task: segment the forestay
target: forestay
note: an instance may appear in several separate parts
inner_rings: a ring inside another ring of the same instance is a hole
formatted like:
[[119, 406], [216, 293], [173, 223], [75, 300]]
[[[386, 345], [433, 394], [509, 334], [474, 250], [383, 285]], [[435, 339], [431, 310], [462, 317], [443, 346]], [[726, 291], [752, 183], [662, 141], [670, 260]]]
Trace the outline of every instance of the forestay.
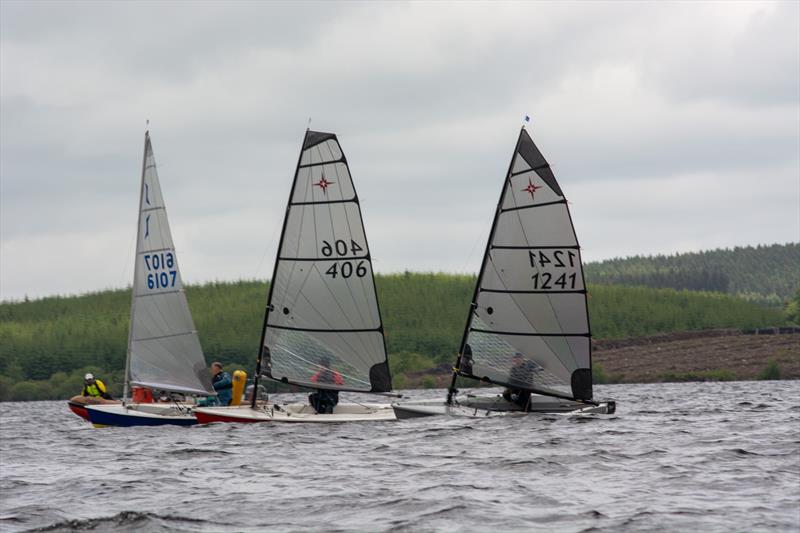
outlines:
[[565, 197], [548, 164], [524, 128], [520, 134], [504, 185], [487, 247], [459, 357], [459, 374], [510, 387], [586, 400], [592, 399], [591, 366], [591, 345], [585, 284], [579, 247]]
[[370, 256], [358, 199], [344, 155], [335, 134], [309, 131], [305, 136], [290, 196], [269, 296], [262, 339], [261, 368], [269, 377], [284, 382], [317, 388], [377, 392], [391, 391], [391, 384], [381, 318], [379, 311]]
[[166, 212], [149, 135], [146, 133], [140, 203], [131, 321], [129, 339], [126, 390], [129, 383], [149, 388], [203, 395], [214, 395], [201, 346], [197, 335], [184, 291]]

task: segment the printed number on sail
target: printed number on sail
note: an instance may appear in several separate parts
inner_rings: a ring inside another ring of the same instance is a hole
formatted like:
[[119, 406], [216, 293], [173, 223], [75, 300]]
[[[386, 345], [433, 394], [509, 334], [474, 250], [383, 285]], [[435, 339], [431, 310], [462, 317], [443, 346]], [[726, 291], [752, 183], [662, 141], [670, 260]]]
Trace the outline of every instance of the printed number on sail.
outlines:
[[[578, 263], [577, 254], [572, 250], [539, 250], [529, 252], [530, 267], [535, 271], [531, 277], [534, 290], [571, 290], [576, 288], [578, 276], [575, 270]], [[573, 272], [564, 271], [568, 269]]]
[[348, 247], [347, 243], [343, 240], [335, 240], [333, 245], [324, 239], [321, 252], [324, 257], [331, 257], [334, 253], [338, 256], [346, 256], [348, 253], [348, 248], [352, 255], [358, 255], [358, 252], [364, 251], [362, 246], [361, 246], [353, 240], [350, 241], [350, 246]]
[[150, 290], [174, 287], [177, 280], [177, 271], [175, 268], [175, 261], [172, 252], [163, 253], [145, 254], [143, 257], [146, 268], [148, 272], [147, 277], [147, 286]]

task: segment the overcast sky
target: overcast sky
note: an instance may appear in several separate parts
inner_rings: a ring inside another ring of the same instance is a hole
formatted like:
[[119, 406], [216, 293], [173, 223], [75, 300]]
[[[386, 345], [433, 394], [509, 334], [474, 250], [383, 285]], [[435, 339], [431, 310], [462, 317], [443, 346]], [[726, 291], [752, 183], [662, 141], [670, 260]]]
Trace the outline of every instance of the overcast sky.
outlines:
[[569, 201], [585, 260], [800, 240], [800, 2], [431, 3], [123, 2], [2, 2], [0, 10], [0, 299], [14, 299], [124, 287], [131, 282], [143, 138], [147, 118], [183, 277], [189, 282], [270, 277], [290, 184], [308, 117], [314, 130], [336, 132], [351, 166], [377, 271], [477, 272], [504, 175], [524, 115], [532, 116], [531, 135], [550, 162]]

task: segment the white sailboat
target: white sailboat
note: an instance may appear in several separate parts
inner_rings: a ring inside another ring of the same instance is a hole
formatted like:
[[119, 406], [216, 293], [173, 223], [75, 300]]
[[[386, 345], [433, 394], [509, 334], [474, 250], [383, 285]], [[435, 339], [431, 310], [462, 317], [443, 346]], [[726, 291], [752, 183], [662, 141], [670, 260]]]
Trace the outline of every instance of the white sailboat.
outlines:
[[204, 396], [215, 395], [197, 332], [194, 325], [182, 283], [177, 257], [170, 230], [149, 135], [146, 131], [138, 219], [136, 252], [123, 400], [122, 404], [92, 405], [86, 407], [89, 418], [94, 425], [128, 426], [173, 424], [190, 425], [197, 423], [190, 406], [182, 403], [138, 403], [131, 401], [132, 387], [187, 395]]
[[[446, 402], [407, 402], [393, 404], [397, 418], [408, 418], [444, 414], [467, 416], [489, 416], [514, 412], [575, 412], [612, 413], [615, 408], [615, 402], [598, 402], [593, 399], [591, 363], [591, 340], [586, 291], [579, 246], [565, 197], [548, 163], [523, 127], [520, 133], [501, 193], [469, 312]], [[492, 397], [457, 396], [456, 381], [458, 376], [506, 387], [506, 394]]]
[[[392, 389], [384, 336], [372, 268], [358, 197], [351, 178], [346, 158], [335, 134], [306, 130], [287, 207], [265, 313], [255, 377], [255, 391], [262, 376], [284, 383], [321, 391], [387, 393]], [[331, 409], [317, 409], [322, 405], [258, 403], [254, 395], [249, 405], [234, 407], [205, 407], [196, 409], [195, 414], [200, 422], [334, 422], [395, 419], [394, 412], [389, 404], [339, 404]]]

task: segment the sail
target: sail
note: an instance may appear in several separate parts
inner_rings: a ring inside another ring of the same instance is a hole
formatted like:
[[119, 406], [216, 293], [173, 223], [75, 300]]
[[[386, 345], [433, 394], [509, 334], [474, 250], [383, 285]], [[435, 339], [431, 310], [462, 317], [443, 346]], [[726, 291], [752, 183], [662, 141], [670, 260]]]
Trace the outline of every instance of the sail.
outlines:
[[345, 157], [335, 134], [309, 131], [305, 135], [288, 205], [272, 282], [262, 339], [261, 368], [270, 377], [283, 382], [317, 388], [377, 392], [391, 391], [391, 381], [370, 256], [358, 199]]
[[185, 295], [168, 221], [149, 135], [146, 135], [140, 202], [131, 323], [129, 335], [128, 380], [131, 384], [160, 390], [206, 395], [214, 393], [202, 350]]
[[459, 357], [459, 374], [485, 380], [505, 386], [590, 400], [592, 396], [591, 367], [591, 343], [586, 290], [579, 246], [564, 195], [546, 160], [523, 127], [504, 184], [487, 247]]

